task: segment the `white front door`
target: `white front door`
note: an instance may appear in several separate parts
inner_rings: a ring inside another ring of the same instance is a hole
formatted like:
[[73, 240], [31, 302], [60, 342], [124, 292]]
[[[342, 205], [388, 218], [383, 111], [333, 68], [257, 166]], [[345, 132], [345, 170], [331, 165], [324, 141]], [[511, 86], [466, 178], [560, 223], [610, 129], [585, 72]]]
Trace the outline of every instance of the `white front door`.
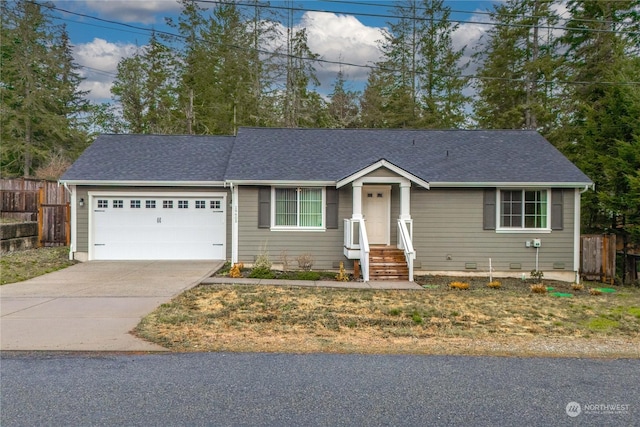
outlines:
[[386, 245], [390, 245], [390, 202], [391, 186], [374, 186], [364, 185], [362, 191], [362, 208], [367, 230], [367, 236], [370, 244]]

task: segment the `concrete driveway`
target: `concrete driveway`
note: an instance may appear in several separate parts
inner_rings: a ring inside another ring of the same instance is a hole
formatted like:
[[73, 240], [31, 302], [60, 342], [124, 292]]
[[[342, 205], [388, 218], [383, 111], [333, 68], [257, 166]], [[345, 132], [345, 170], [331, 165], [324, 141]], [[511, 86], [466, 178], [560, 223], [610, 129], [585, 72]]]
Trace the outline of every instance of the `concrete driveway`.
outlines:
[[22, 282], [0, 286], [0, 350], [116, 351], [164, 351], [164, 348], [137, 338], [129, 334], [144, 316], [179, 293], [196, 285], [203, 279], [209, 276], [222, 265], [222, 261], [93, 261], [78, 264], [62, 270]]

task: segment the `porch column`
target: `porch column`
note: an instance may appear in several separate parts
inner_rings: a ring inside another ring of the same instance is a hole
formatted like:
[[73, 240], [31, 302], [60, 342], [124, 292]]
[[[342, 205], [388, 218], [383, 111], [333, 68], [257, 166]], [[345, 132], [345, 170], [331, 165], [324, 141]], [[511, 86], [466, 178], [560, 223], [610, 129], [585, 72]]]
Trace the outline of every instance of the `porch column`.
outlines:
[[352, 219], [363, 219], [362, 212], [362, 186], [363, 186], [362, 182], [353, 182], [352, 185], [353, 190], [352, 195], [353, 200], [352, 201]]
[[411, 220], [410, 207], [410, 193], [411, 185], [410, 181], [400, 182], [400, 219], [405, 220]]

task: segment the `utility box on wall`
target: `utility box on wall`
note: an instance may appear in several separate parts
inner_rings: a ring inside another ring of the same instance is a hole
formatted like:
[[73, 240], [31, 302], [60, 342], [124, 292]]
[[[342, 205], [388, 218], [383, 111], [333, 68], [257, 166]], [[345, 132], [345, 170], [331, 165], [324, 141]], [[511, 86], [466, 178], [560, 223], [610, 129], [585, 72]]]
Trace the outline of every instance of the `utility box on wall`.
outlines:
[[533, 239], [532, 242], [532, 246], [535, 248], [540, 248], [541, 246], [541, 240], [539, 239]]

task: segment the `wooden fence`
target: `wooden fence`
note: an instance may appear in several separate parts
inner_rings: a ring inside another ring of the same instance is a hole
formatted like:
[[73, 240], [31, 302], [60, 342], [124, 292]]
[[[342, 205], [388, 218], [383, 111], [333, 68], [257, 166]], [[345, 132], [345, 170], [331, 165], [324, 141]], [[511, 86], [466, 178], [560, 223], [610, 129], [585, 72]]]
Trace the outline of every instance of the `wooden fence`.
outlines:
[[613, 234], [609, 235], [581, 235], [581, 276], [588, 280], [597, 280], [613, 284], [616, 276], [616, 236]]
[[38, 221], [38, 243], [43, 246], [57, 246], [70, 245], [70, 214], [69, 193], [55, 182], [29, 179], [1, 179], [0, 184], [0, 217], [25, 221]]

